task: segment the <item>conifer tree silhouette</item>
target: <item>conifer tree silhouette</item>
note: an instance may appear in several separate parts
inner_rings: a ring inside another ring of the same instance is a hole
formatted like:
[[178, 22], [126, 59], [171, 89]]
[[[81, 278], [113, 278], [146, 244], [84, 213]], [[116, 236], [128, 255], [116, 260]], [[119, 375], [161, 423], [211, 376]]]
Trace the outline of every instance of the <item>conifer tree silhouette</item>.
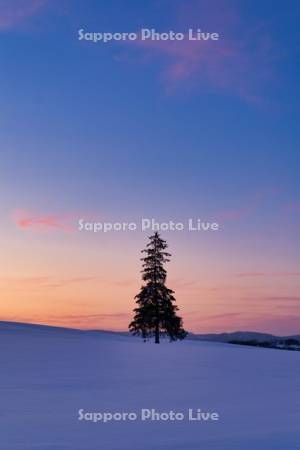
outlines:
[[154, 336], [157, 344], [160, 342], [160, 333], [166, 333], [172, 341], [185, 338], [187, 333], [183, 328], [182, 319], [176, 314], [178, 307], [174, 304], [175, 300], [174, 293], [175, 292], [165, 286], [167, 272], [164, 268], [164, 263], [168, 262], [171, 255], [165, 251], [168, 246], [165, 240], [161, 238], [158, 232], [149, 237], [150, 241], [147, 245], [146, 249], [141, 251], [147, 255], [140, 259], [143, 261], [142, 278], [145, 282], [140, 291], [135, 297], [137, 306], [134, 310], [134, 318], [129, 327], [130, 332], [135, 335], [141, 335], [145, 341], [147, 337]]

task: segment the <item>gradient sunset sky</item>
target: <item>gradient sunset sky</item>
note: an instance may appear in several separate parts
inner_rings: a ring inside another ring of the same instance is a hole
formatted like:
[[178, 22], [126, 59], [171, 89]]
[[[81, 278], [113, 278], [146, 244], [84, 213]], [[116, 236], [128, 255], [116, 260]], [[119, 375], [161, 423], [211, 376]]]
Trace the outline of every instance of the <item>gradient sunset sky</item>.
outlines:
[[[168, 265], [168, 287], [174, 289], [186, 329], [196, 332], [215, 332], [241, 330], [265, 331], [283, 335], [300, 333], [299, 254], [300, 205], [299, 72], [299, 29], [300, 7], [297, 1], [244, 0], [240, 1], [156, 0], [150, 1], [4, 0], [0, 2], [1, 101], [0, 198], [1, 202], [0, 319], [86, 328], [125, 330], [132, 316], [135, 295], [141, 286], [139, 252], [146, 245], [148, 233], [83, 233], [76, 230], [78, 218], [108, 221], [138, 221], [143, 217], [186, 222], [189, 217], [220, 223], [219, 232], [166, 232], [161, 235], [168, 240], [172, 260]], [[200, 42], [146, 41], [98, 43], [77, 40], [80, 28], [94, 32], [135, 32], [143, 28], [184, 32], [190, 27], [220, 33], [220, 41]]]

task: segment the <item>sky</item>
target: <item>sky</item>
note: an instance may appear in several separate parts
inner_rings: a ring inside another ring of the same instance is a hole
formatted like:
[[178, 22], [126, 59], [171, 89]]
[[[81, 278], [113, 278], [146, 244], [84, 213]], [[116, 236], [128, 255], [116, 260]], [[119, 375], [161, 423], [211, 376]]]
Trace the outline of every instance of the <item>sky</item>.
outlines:
[[[281, 335], [300, 334], [299, 197], [299, 112], [299, 4], [295, 1], [246, 0], [242, 1], [156, 0], [149, 2], [112, 0], [108, 2], [91, 0], [0, 0], [1, 101], [0, 106], [0, 224], [1, 230], [0, 319], [93, 329], [125, 330], [131, 320], [134, 298], [141, 286], [141, 253], [151, 232], [145, 231], [96, 233], [78, 230], [78, 220], [97, 222], [140, 222], [142, 218], [186, 223], [189, 218], [219, 223], [219, 231], [164, 231], [161, 236], [168, 241], [172, 259], [168, 266], [167, 286], [174, 290], [186, 330], [197, 332], [214, 332], [244, 330], [263, 331]], [[145, 40], [98, 42], [79, 40], [78, 30], [89, 32], [138, 32], [143, 28], [152, 28], [159, 32], [173, 31], [186, 33], [189, 28], [219, 34], [220, 40], [198, 41]]]

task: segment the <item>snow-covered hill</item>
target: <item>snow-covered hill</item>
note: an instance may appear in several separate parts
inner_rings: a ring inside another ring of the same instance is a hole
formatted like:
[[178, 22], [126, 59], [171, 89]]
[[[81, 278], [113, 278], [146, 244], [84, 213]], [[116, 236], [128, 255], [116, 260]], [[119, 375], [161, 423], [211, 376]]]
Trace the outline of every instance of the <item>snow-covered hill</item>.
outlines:
[[[0, 450], [239, 450], [300, 450], [299, 416], [300, 412], [300, 353], [257, 348], [234, 346], [225, 343], [201, 342], [192, 340], [171, 344], [164, 342], [160, 346], [150, 343], [145, 344], [137, 339], [112, 333], [93, 333], [48, 327], [37, 327], [28, 325], [0, 323], [0, 358], [1, 362], [0, 379], [1, 394], [0, 413]], [[136, 420], [97, 422], [78, 420], [80, 410], [87, 412], [130, 412], [138, 415]], [[157, 412], [178, 412], [184, 414], [184, 420], [171, 421], [155, 420], [140, 420], [141, 409], [153, 409]], [[220, 416], [219, 420], [188, 421], [188, 408], [195, 412], [198, 408], [205, 412], [216, 412]]]

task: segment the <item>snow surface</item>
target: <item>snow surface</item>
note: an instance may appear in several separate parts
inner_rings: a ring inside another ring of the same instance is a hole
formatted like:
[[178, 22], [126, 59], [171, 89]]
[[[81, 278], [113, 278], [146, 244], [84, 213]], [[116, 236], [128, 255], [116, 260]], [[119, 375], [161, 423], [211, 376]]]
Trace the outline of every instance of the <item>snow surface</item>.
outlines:
[[[0, 329], [0, 400], [0, 450], [239, 450], [300, 450], [300, 352], [293, 352], [209, 342], [187, 341], [170, 344], [165, 341], [161, 346], [150, 343], [145, 344], [138, 339], [110, 333], [83, 333], [49, 328], [1, 324]], [[212, 422], [169, 421], [145, 421], [97, 423], [78, 421], [78, 410], [139, 412], [142, 408], [154, 408], [159, 411], [177, 411], [187, 413], [188, 408], [200, 408], [204, 411], [218, 412], [221, 416], [219, 421]]]

